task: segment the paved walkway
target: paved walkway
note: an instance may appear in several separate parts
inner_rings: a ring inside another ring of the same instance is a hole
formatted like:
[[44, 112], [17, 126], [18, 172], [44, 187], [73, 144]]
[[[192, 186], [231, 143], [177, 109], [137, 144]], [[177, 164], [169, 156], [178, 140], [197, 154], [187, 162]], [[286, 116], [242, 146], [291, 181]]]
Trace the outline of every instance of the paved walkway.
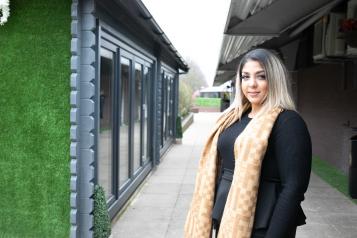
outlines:
[[[117, 238], [179, 238], [183, 237], [183, 228], [186, 214], [191, 200], [198, 160], [206, 138], [215, 120], [219, 114], [215, 113], [201, 113], [195, 114], [194, 123], [184, 134], [183, 145], [174, 145], [164, 157], [162, 162], [157, 169], [153, 171], [138, 194], [133, 200], [125, 212], [113, 226], [112, 231], [113, 237]], [[310, 183], [306, 198], [302, 205], [305, 212], [308, 218], [307, 224], [298, 228], [297, 234], [297, 238], [357, 238], [357, 206], [336, 190], [328, 185], [318, 177], [312, 174]]]

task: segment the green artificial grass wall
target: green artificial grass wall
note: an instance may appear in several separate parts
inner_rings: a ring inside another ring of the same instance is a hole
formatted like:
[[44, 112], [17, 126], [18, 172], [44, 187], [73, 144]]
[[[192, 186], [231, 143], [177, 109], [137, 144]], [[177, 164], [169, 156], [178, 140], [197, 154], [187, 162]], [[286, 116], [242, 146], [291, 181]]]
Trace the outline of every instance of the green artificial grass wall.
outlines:
[[346, 175], [335, 167], [331, 165], [327, 162], [323, 160], [322, 160], [316, 156], [313, 156], [312, 161], [312, 171], [330, 185], [335, 188], [357, 204], [357, 199], [351, 199], [351, 198], [348, 193], [348, 176]]
[[68, 237], [70, 228], [69, 219], [70, 206], [69, 201], [69, 183], [70, 179], [69, 164], [69, 130], [70, 126], [69, 119], [70, 106], [69, 101], [70, 89], [69, 85], [70, 67], [70, 9], [71, 1], [43, 0], [10, 0], [10, 16], [7, 23], [0, 27], [0, 190], [0, 237]]

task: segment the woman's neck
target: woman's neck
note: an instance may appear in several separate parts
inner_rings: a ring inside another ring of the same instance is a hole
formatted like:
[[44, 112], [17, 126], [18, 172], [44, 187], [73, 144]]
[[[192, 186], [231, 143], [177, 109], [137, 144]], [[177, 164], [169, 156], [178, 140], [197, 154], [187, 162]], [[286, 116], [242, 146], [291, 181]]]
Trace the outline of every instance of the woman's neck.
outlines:
[[258, 115], [259, 110], [260, 112], [261, 106], [259, 105], [260, 106], [255, 105], [251, 105], [251, 110], [248, 115], [250, 118], [254, 118], [257, 113]]

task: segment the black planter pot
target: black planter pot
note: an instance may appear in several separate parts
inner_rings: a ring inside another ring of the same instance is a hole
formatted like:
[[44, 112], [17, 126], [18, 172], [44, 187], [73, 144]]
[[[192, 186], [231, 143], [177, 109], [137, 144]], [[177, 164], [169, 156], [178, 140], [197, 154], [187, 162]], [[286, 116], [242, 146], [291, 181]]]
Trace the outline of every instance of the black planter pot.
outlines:
[[357, 48], [357, 31], [348, 31], [343, 33], [343, 37], [348, 45], [351, 47]]

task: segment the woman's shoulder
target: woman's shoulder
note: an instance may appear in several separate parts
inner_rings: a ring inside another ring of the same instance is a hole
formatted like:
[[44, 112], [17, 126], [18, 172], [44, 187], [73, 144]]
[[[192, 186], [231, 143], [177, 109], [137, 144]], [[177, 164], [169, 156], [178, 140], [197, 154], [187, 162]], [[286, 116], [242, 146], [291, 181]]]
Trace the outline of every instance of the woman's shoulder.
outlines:
[[300, 143], [302, 139], [307, 142], [311, 141], [309, 131], [307, 126], [301, 115], [297, 111], [284, 109], [279, 115], [275, 122], [269, 139], [271, 143], [278, 140], [280, 145], [282, 142], [292, 145], [295, 143]]
[[283, 109], [281, 113], [279, 114], [278, 119], [278, 120], [283, 121], [294, 119], [304, 120], [303, 119], [302, 117], [297, 111], [288, 109]]
[[280, 128], [291, 128], [289, 129], [296, 128], [307, 128], [306, 124], [304, 120], [300, 114], [296, 111], [295, 110], [283, 109], [283, 110], [279, 115], [275, 123], [275, 126], [273, 127]]

